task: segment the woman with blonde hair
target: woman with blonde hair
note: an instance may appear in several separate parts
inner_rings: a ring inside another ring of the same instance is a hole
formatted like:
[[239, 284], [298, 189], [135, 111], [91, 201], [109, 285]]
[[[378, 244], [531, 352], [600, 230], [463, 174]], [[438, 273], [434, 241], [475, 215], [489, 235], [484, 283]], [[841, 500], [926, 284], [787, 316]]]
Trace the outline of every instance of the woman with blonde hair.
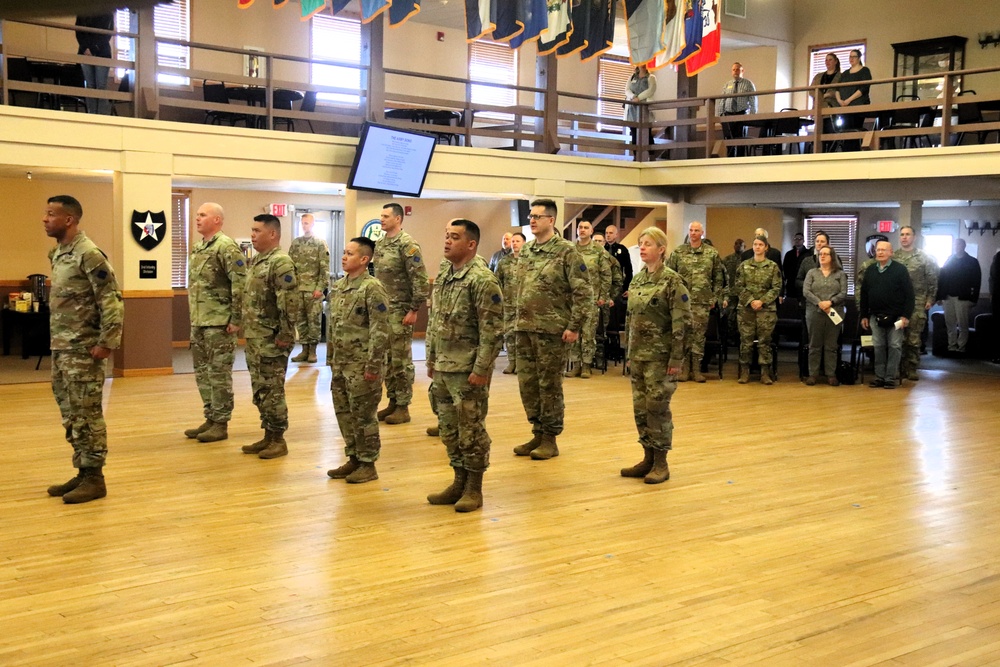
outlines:
[[665, 232], [651, 226], [641, 233], [638, 240], [640, 256], [644, 266], [633, 278], [629, 288], [626, 324], [628, 335], [627, 359], [630, 365], [634, 415], [640, 442], [644, 450], [644, 459], [634, 466], [620, 470], [623, 477], [643, 478], [646, 484], [659, 484], [670, 478], [666, 452], [672, 449], [672, 433], [673, 429], [670, 400], [677, 387], [676, 378], [681, 368], [685, 327], [690, 319], [690, 299], [680, 275], [665, 266], [668, 242]]

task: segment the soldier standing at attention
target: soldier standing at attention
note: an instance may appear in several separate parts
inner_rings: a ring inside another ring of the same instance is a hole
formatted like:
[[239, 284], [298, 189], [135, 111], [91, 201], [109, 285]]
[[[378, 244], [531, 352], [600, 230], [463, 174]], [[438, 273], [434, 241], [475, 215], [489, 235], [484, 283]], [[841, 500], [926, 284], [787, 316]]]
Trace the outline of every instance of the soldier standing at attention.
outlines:
[[78, 504], [105, 497], [107, 493], [102, 471], [107, 455], [107, 435], [102, 409], [102, 396], [106, 373], [106, 359], [121, 343], [124, 312], [122, 298], [114, 273], [105, 255], [78, 227], [83, 214], [81, 204], [72, 196], [60, 195], [48, 199], [43, 223], [46, 234], [58, 243], [49, 253], [52, 269], [50, 311], [53, 392], [60, 411], [67, 440], [74, 448], [72, 465], [79, 470], [76, 476], [63, 484], [48, 487], [49, 496], [61, 496], [66, 504]]
[[260, 441], [241, 447], [244, 453], [257, 455], [262, 459], [272, 459], [288, 454], [287, 444], [283, 436], [288, 427], [288, 414], [284, 386], [289, 356], [295, 340], [295, 326], [298, 316], [295, 292], [297, 282], [293, 261], [280, 248], [281, 224], [278, 218], [269, 214], [255, 216], [251, 231], [251, 241], [257, 254], [250, 263], [244, 294], [243, 316], [247, 366], [250, 373], [254, 403], [259, 411], [265, 435]]
[[736, 290], [738, 297], [738, 324], [740, 335], [740, 351], [739, 355], [740, 371], [738, 382], [742, 384], [749, 382], [751, 357], [754, 339], [758, 341], [758, 353], [762, 383], [766, 385], [774, 384], [771, 374], [772, 351], [771, 342], [773, 331], [777, 321], [777, 308], [776, 303], [782, 287], [782, 276], [778, 264], [766, 257], [769, 247], [767, 237], [758, 234], [752, 243], [753, 256], [739, 265], [736, 277]]
[[938, 281], [938, 268], [934, 258], [915, 246], [915, 232], [911, 226], [902, 226], [899, 233], [900, 247], [894, 253], [892, 258], [906, 267], [910, 276], [915, 296], [915, 306], [904, 334], [902, 356], [900, 368], [900, 378], [912, 381], [919, 381], [917, 372], [920, 359], [921, 337], [926, 326], [929, 308], [933, 306], [936, 298]]
[[414, 373], [412, 358], [412, 335], [418, 312], [429, 296], [429, 282], [420, 247], [410, 235], [402, 230], [403, 210], [397, 202], [384, 205], [380, 218], [384, 235], [376, 244], [374, 262], [375, 277], [384, 285], [389, 301], [391, 335], [388, 350], [385, 382], [389, 405], [378, 412], [378, 419], [390, 425], [410, 422], [408, 407], [411, 402]]
[[481, 231], [473, 221], [456, 218], [447, 225], [444, 252], [450, 267], [438, 275], [433, 287], [432, 312], [427, 338], [427, 374], [432, 380], [431, 391], [437, 407], [440, 435], [445, 445], [454, 473], [454, 482], [442, 492], [427, 497], [429, 503], [435, 505], [454, 504], [456, 512], [469, 512], [483, 507], [482, 478], [488, 466], [491, 441], [484, 424], [488, 409], [489, 383], [503, 339], [503, 306], [499, 282], [484, 264], [475, 260]]
[[692, 222], [689, 226], [689, 243], [678, 246], [671, 254], [666, 265], [682, 277], [690, 295], [691, 323], [686, 333], [679, 381], [693, 380], [702, 383], [707, 381], [700, 368], [704, 354], [705, 338], [710, 310], [718, 304], [721, 309], [727, 308], [728, 301], [725, 295], [725, 271], [717, 250], [703, 241], [704, 230], [701, 222]]
[[567, 372], [566, 377], [590, 378], [597, 345], [596, 338], [600, 309], [611, 302], [611, 291], [612, 277], [611, 264], [614, 260], [604, 247], [593, 242], [593, 225], [588, 221], [580, 221], [577, 226], [578, 241], [576, 247], [586, 265], [594, 298], [587, 307], [580, 338], [571, 345], [569, 356], [570, 361], [576, 362], [572, 371]]
[[516, 374], [516, 337], [514, 329], [516, 321], [516, 294], [519, 287], [521, 265], [517, 262], [526, 237], [520, 232], [512, 233], [511, 244], [511, 252], [500, 259], [495, 272], [500, 285], [503, 297], [503, 311], [504, 341], [507, 353], [508, 365], [503, 371], [504, 374]]
[[303, 350], [290, 361], [313, 363], [317, 362], [316, 352], [321, 337], [322, 305], [325, 289], [329, 283], [330, 253], [325, 241], [313, 236], [314, 218], [312, 214], [306, 213], [301, 216], [300, 223], [303, 235], [292, 241], [288, 254], [294, 262], [298, 283], [299, 311], [298, 334]]
[[196, 428], [185, 430], [185, 436], [204, 442], [226, 440], [234, 403], [232, 373], [239, 329], [241, 325], [243, 290], [246, 273], [246, 260], [235, 241], [221, 231], [224, 221], [223, 208], [215, 203], [205, 203], [198, 208], [195, 221], [197, 231], [203, 238], [194, 245], [189, 261], [188, 299], [191, 329], [190, 342], [196, 382], [202, 400], [205, 422]]
[[662, 230], [650, 226], [638, 238], [640, 257], [645, 265], [631, 282], [627, 315], [628, 345], [634, 413], [640, 443], [644, 450], [644, 461], [619, 472], [624, 477], [643, 477], [646, 484], [657, 484], [666, 481], [670, 475], [666, 454], [672, 449], [673, 428], [670, 401], [677, 387], [676, 376], [681, 369], [681, 357], [684, 346], [686, 322], [690, 318], [689, 295], [681, 277], [665, 265], [667, 237]]
[[520, 396], [533, 433], [532, 440], [513, 448], [517, 456], [530, 456], [537, 460], [546, 460], [559, 455], [556, 438], [564, 428], [564, 405], [562, 385], [565, 345], [576, 341], [579, 336], [587, 309], [594, 300], [588, 278], [586, 266], [574, 245], [555, 232], [556, 203], [548, 198], [531, 201], [529, 223], [535, 238], [523, 246], [519, 260], [522, 264], [521, 286], [517, 294], [516, 349]]
[[327, 364], [331, 366], [331, 390], [334, 408], [348, 460], [345, 464], [326, 473], [333, 479], [345, 479], [349, 483], [362, 483], [378, 479], [375, 463], [380, 453], [380, 440], [377, 410], [381, 395], [385, 350], [390, 336], [389, 313], [386, 294], [380, 282], [369, 274], [367, 268], [374, 253], [375, 244], [369, 238], [357, 237], [346, 243], [341, 264], [346, 275], [335, 282], [330, 291], [327, 345]]

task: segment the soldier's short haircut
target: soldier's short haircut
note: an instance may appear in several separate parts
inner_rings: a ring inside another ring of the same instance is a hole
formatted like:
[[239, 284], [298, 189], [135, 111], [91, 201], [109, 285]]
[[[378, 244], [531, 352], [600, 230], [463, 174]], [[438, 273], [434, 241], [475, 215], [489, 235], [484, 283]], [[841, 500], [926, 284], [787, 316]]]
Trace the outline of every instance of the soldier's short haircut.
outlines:
[[83, 214], [83, 210], [79, 201], [75, 198], [69, 195], [58, 195], [52, 197], [47, 200], [47, 203], [52, 204], [60, 204], [63, 209], [78, 220], [82, 218]]
[[479, 244], [481, 236], [480, 228], [476, 223], [467, 219], [460, 219], [462, 218], [449, 221], [449, 226], [458, 226], [463, 228], [466, 238], [474, 241]]
[[558, 215], [558, 208], [556, 202], [550, 199], [536, 199], [530, 202], [530, 207], [541, 206], [545, 208], [546, 214], [555, 217]]
[[280, 219], [273, 215], [269, 214], [259, 214], [252, 219], [256, 222], [261, 222], [267, 228], [273, 229], [277, 231], [279, 238], [281, 234], [281, 224]]
[[758, 235], [754, 237], [754, 240], [759, 240], [763, 242], [767, 248], [771, 248], [767, 237], [763, 235]]
[[901, 227], [900, 228], [899, 232], [901, 233], [903, 230], [908, 229], [915, 235], [916, 235], [915, 229], [910, 225], [905, 225]]
[[523, 241], [527, 240], [525, 235], [521, 232], [515, 232], [514, 231], [513, 236], [520, 237]]
[[404, 217], [404, 210], [402, 206], [394, 202], [383, 205], [382, 209], [391, 209], [393, 216], [400, 217]]
[[373, 257], [375, 249], [375, 244], [370, 238], [360, 236], [350, 239], [350, 242], [355, 243], [361, 248], [362, 256]]

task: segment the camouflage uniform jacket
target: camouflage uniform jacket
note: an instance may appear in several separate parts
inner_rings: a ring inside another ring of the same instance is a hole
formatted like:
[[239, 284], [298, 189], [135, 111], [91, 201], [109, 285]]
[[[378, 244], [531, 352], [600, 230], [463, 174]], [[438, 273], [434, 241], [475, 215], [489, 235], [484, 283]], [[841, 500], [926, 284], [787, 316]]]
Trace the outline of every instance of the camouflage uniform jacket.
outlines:
[[914, 291], [916, 308], [922, 310], [927, 303], [932, 303], [936, 300], [939, 270], [934, 258], [920, 249], [915, 249], [911, 252], [905, 252], [900, 248], [893, 253], [893, 260], [903, 264], [909, 272]]
[[[243, 319], [244, 334], [246, 338], [263, 338], [273, 342], [279, 340], [290, 345], [295, 341], [295, 327], [297, 320], [297, 301], [291, 297], [298, 285], [293, 262], [280, 248], [275, 248], [254, 257], [251, 261], [244, 292]], [[267, 356], [276, 356], [281, 351], [275, 346]]]
[[715, 302], [721, 303], [725, 298], [725, 271], [717, 250], [704, 242], [696, 249], [685, 243], [674, 249], [666, 263], [669, 268], [680, 274], [688, 288], [692, 302], [701, 305], [710, 306]]
[[739, 306], [743, 308], [750, 308], [750, 303], [755, 300], [763, 301], [763, 306], [759, 312], [776, 311], [776, 302], [782, 287], [782, 278], [780, 269], [776, 263], [767, 259], [757, 262], [752, 259], [741, 263], [737, 271], [736, 284]]
[[416, 311], [427, 301], [430, 289], [428, 276], [420, 247], [407, 232], [401, 231], [394, 238], [384, 237], [377, 242], [373, 260], [375, 276], [382, 283], [389, 298], [389, 307], [392, 312], [405, 313], [409, 311]]
[[497, 266], [496, 275], [502, 292], [505, 309], [509, 310], [516, 306], [516, 297], [524, 265], [520, 263], [518, 257], [511, 253], [501, 258]]
[[235, 241], [220, 231], [208, 240], [202, 239], [195, 244], [189, 259], [189, 272], [188, 300], [191, 326], [225, 326], [229, 324], [239, 327], [242, 322], [242, 298], [247, 268], [247, 261]]
[[624, 278], [621, 266], [618, 261], [611, 257], [611, 268], [612, 272], [611, 285], [611, 298], [615, 301], [619, 300], [622, 294], [624, 283]]
[[690, 318], [690, 298], [681, 276], [666, 266], [662, 266], [651, 274], [646, 266], [634, 277], [630, 285], [627, 311], [628, 359], [635, 361], [663, 361], [671, 367], [680, 367], [682, 362], [685, 327]]
[[364, 364], [366, 372], [381, 376], [390, 334], [389, 318], [386, 293], [380, 282], [365, 272], [356, 278], [342, 277], [331, 286], [328, 296], [329, 311], [328, 326], [328, 365], [340, 367], [353, 363]]
[[294, 263], [298, 282], [298, 291], [303, 292], [323, 291], [329, 285], [330, 263], [330, 253], [325, 241], [319, 238], [302, 236], [293, 240], [289, 249], [288, 254]]
[[586, 265], [572, 243], [556, 233], [546, 242], [539, 245], [535, 239], [523, 245], [520, 255], [521, 271], [521, 285], [517, 295], [517, 319], [514, 330], [519, 331], [553, 334], [561, 334], [567, 330], [579, 333], [589, 307], [593, 302], [593, 294], [588, 278]]
[[725, 257], [722, 261], [725, 270], [726, 282], [726, 296], [731, 303], [735, 301], [738, 295], [735, 291], [735, 280], [738, 267], [743, 261], [739, 253], [735, 252]]
[[595, 301], [603, 300], [606, 302], [611, 299], [612, 291], [612, 275], [611, 264], [614, 260], [610, 254], [602, 247], [592, 242], [586, 246], [577, 244], [576, 248], [585, 262], [590, 278]]
[[875, 258], [867, 258], [858, 268], [855, 280], [855, 300], [856, 304], [860, 309], [862, 287], [867, 270], [871, 265], [877, 261]]
[[434, 283], [431, 314], [427, 334], [427, 363], [442, 372], [472, 372], [478, 375], [489, 375], [502, 344], [502, 297], [498, 280], [484, 263], [473, 259], [456, 271], [450, 264], [447, 270], [440, 273]]
[[113, 349], [120, 347], [123, 328], [124, 309], [121, 293], [113, 270], [103, 252], [83, 232], [79, 232], [69, 244], [56, 246], [49, 253], [52, 270], [50, 305], [51, 350], [87, 349], [97, 346]]

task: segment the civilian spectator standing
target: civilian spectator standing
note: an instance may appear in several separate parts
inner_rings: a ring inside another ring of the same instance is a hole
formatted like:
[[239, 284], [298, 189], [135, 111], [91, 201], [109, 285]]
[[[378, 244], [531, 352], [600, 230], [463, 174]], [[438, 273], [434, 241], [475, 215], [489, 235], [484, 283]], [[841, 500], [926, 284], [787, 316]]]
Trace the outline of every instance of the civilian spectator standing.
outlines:
[[843, 321], [835, 325], [829, 316], [832, 311], [843, 317], [844, 313], [843, 305], [847, 299], [847, 277], [842, 268], [840, 261], [832, 247], [824, 247], [819, 253], [819, 267], [810, 270], [807, 274], [803, 289], [803, 296], [806, 302], [805, 311], [809, 334], [809, 353], [808, 358], [809, 374], [805, 382], [809, 386], [815, 386], [822, 362], [830, 385], [837, 386], [836, 369], [839, 358], [838, 338], [843, 326]]
[[981, 282], [981, 269], [977, 259], [965, 252], [966, 242], [960, 238], [955, 240], [953, 247], [954, 253], [946, 262], [940, 273], [937, 295], [937, 300], [943, 303], [948, 336], [948, 352], [965, 354], [969, 333], [969, 321], [971, 308], [978, 302]]
[[[111, 39], [113, 35], [81, 31], [76, 31], [76, 37], [78, 44], [78, 55], [106, 58], [112, 58]], [[109, 67], [105, 66], [89, 64], [81, 64], [87, 88], [97, 90], [107, 90]], [[75, 25], [80, 27], [93, 28], [111, 31], [115, 29], [114, 13], [109, 13], [87, 16], [78, 16]], [[86, 98], [86, 105], [87, 113], [96, 113], [107, 115], [110, 111], [110, 101], [106, 99]]]
[[[856, 49], [850, 52], [850, 69], [841, 73], [840, 83], [857, 83], [854, 85], [841, 87], [836, 89], [836, 96], [837, 104], [841, 107], [870, 105], [869, 86], [862, 83], [873, 79], [869, 68], [863, 65], [860, 51]], [[843, 114], [841, 131], [856, 131], [862, 128], [864, 114]], [[860, 150], [860, 139], [844, 143], [844, 150]]]
[[876, 246], [876, 260], [866, 271], [862, 282], [859, 313], [862, 327], [872, 331], [875, 377], [868, 386], [874, 388], [896, 389], [905, 327], [909, 324], [908, 317], [914, 309], [914, 292], [908, 272], [903, 264], [892, 261], [892, 244], [888, 241], [879, 241]]
[[793, 246], [789, 251], [785, 253], [782, 263], [783, 280], [787, 286], [787, 295], [798, 299], [802, 299], [802, 288], [795, 283], [799, 268], [804, 259], [810, 254], [810, 250], [804, 244], [804, 235], [800, 233], [796, 233], [793, 240]]
[[[743, 76], [744, 69], [741, 63], [735, 62], [732, 67], [733, 79], [726, 83], [722, 91], [722, 95], [737, 95], [737, 97], [730, 97], [720, 100], [717, 104], [716, 113], [720, 116], [737, 116], [757, 113], [757, 99], [753, 82]], [[745, 122], [735, 121], [723, 121], [722, 125], [724, 138], [728, 140], [744, 138], [747, 126]], [[747, 147], [743, 146], [737, 147], [733, 146], [727, 150], [730, 157], [747, 155]]]
[[626, 313], [627, 301], [627, 294], [633, 274], [633, 267], [630, 252], [624, 245], [618, 242], [619, 229], [613, 225], [608, 225], [603, 232], [606, 239], [606, 248], [617, 261], [622, 272], [622, 289], [621, 298], [617, 299], [611, 307], [608, 330], [617, 331], [623, 330]]
[[[626, 109], [625, 120], [638, 123], [643, 116], [641, 112], [641, 105], [635, 102], [647, 102], [655, 95], [656, 87], [656, 77], [648, 71], [646, 64], [640, 64], [636, 68], [627, 85], [625, 95], [627, 102], [625, 103]], [[638, 127], [629, 127], [632, 145], [638, 144]], [[652, 127], [647, 130], [647, 146], [653, 144], [652, 133]], [[652, 121], [652, 114], [645, 114], [646, 122]]]

